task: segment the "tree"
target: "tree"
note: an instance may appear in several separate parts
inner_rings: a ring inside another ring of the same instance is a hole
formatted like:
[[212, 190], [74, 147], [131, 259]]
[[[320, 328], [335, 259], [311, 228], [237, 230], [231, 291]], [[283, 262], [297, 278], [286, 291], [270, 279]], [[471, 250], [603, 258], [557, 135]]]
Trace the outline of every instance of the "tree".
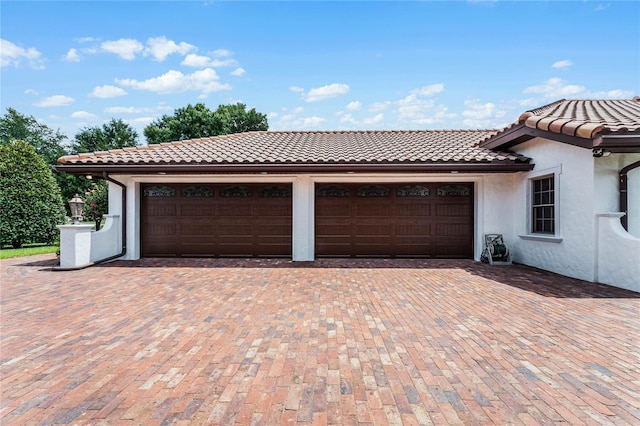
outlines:
[[268, 124], [266, 115], [259, 113], [253, 108], [247, 112], [246, 108], [246, 104], [238, 103], [234, 105], [220, 105], [214, 114], [220, 119], [222, 126], [222, 134], [226, 134], [239, 133], [249, 131], [264, 130], [268, 130]]
[[121, 119], [114, 119], [100, 127], [87, 127], [82, 130], [76, 135], [71, 147], [72, 153], [78, 153], [102, 151], [127, 147], [135, 147], [138, 143], [138, 134], [132, 127]]
[[95, 223], [95, 229], [96, 231], [100, 230], [101, 224], [103, 219], [103, 215], [108, 212], [108, 185], [105, 180], [101, 180], [92, 184], [90, 189], [86, 192], [84, 198], [85, 204], [83, 208], [83, 214], [86, 219], [93, 220]]
[[12, 141], [0, 147], [0, 240], [2, 245], [9, 244], [15, 248], [19, 248], [26, 243], [52, 243], [56, 240], [58, 233], [56, 225], [64, 222], [65, 211], [59, 188], [56, 182], [51, 169], [31, 144], [24, 141]]
[[165, 115], [151, 123], [145, 128], [144, 133], [148, 143], [151, 144], [212, 136], [258, 130], [268, 130], [268, 124], [266, 115], [258, 112], [253, 108], [247, 112], [245, 104], [239, 103], [235, 105], [220, 105], [216, 111], [211, 111], [202, 102], [195, 105], [190, 105], [175, 110], [173, 116]]
[[[23, 141], [34, 147], [35, 150], [44, 160], [50, 166], [57, 164], [57, 159], [68, 154], [63, 142], [68, 138], [58, 130], [56, 131], [38, 121], [32, 116], [26, 116], [9, 107], [6, 114], [0, 118], [0, 145], [4, 146], [14, 141]], [[62, 194], [64, 200], [69, 200], [76, 193], [83, 193], [88, 187], [87, 180], [81, 177], [64, 173], [55, 172], [54, 176]]]
[[47, 126], [38, 122], [33, 116], [28, 116], [18, 113], [14, 108], [8, 108], [6, 114], [0, 118], [0, 143], [3, 147], [13, 141], [20, 140], [26, 142], [35, 148], [36, 153], [43, 157], [46, 163], [51, 165], [56, 164], [58, 158], [67, 153], [62, 143], [67, 137], [58, 130], [55, 131]]

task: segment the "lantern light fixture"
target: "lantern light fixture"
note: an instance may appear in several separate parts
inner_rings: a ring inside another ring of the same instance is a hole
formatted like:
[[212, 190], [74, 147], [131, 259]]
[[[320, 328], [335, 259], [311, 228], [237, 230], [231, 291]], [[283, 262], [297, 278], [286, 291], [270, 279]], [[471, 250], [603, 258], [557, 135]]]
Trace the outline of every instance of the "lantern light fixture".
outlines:
[[75, 225], [79, 224], [82, 219], [82, 210], [85, 203], [78, 194], [74, 194], [76, 195], [70, 200], [68, 202], [73, 220]]

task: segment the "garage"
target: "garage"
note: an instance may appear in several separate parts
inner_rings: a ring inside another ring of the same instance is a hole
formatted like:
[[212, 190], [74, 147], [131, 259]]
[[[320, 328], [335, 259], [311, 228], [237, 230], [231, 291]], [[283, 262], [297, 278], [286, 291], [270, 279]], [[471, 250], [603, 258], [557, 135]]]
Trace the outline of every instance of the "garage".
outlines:
[[474, 210], [473, 183], [446, 183], [403, 183], [315, 184], [315, 251], [317, 257], [420, 257], [443, 258], [473, 258]]
[[292, 208], [291, 184], [285, 183], [242, 184], [174, 183], [150, 184], [141, 184], [141, 253], [143, 257], [287, 257], [291, 257]]

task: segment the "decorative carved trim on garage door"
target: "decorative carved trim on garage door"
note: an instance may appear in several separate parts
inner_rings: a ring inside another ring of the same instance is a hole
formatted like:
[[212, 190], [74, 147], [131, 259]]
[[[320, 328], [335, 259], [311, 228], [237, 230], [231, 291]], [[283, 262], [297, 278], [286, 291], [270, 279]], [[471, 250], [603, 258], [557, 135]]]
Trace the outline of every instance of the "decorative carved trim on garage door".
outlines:
[[182, 194], [183, 197], [213, 197], [214, 193], [212, 189], [204, 186], [198, 186], [194, 185], [183, 189]]
[[327, 185], [322, 187], [317, 190], [317, 197], [348, 197], [350, 194], [349, 189], [343, 186], [339, 185]]
[[470, 191], [468, 187], [460, 185], [448, 185], [437, 188], [437, 196], [470, 196]]
[[175, 197], [175, 189], [167, 186], [162, 185], [153, 186], [145, 189], [144, 194], [145, 197]]
[[359, 188], [357, 192], [358, 197], [388, 197], [390, 192], [388, 188], [384, 186], [378, 185], [366, 185]]
[[430, 191], [427, 187], [420, 185], [406, 185], [401, 187], [397, 188], [396, 195], [400, 197], [427, 197], [430, 195]]
[[238, 197], [242, 198], [247, 197], [252, 197], [252, 192], [249, 187], [240, 185], [235, 185], [237, 186], [232, 186], [224, 188], [219, 194], [223, 197]]
[[260, 197], [268, 197], [272, 198], [277, 197], [291, 197], [291, 190], [284, 186], [278, 185], [269, 186], [264, 188], [260, 191]]

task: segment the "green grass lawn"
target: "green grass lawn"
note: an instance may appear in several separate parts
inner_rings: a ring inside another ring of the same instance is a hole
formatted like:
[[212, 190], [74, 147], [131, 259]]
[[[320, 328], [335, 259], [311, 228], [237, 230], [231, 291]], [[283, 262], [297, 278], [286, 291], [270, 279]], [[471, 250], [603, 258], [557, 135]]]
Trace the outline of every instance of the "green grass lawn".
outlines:
[[17, 257], [36, 255], [41, 254], [54, 253], [58, 250], [58, 246], [56, 245], [30, 244], [22, 248], [18, 249], [14, 249], [9, 247], [0, 249], [0, 259], [5, 259]]

